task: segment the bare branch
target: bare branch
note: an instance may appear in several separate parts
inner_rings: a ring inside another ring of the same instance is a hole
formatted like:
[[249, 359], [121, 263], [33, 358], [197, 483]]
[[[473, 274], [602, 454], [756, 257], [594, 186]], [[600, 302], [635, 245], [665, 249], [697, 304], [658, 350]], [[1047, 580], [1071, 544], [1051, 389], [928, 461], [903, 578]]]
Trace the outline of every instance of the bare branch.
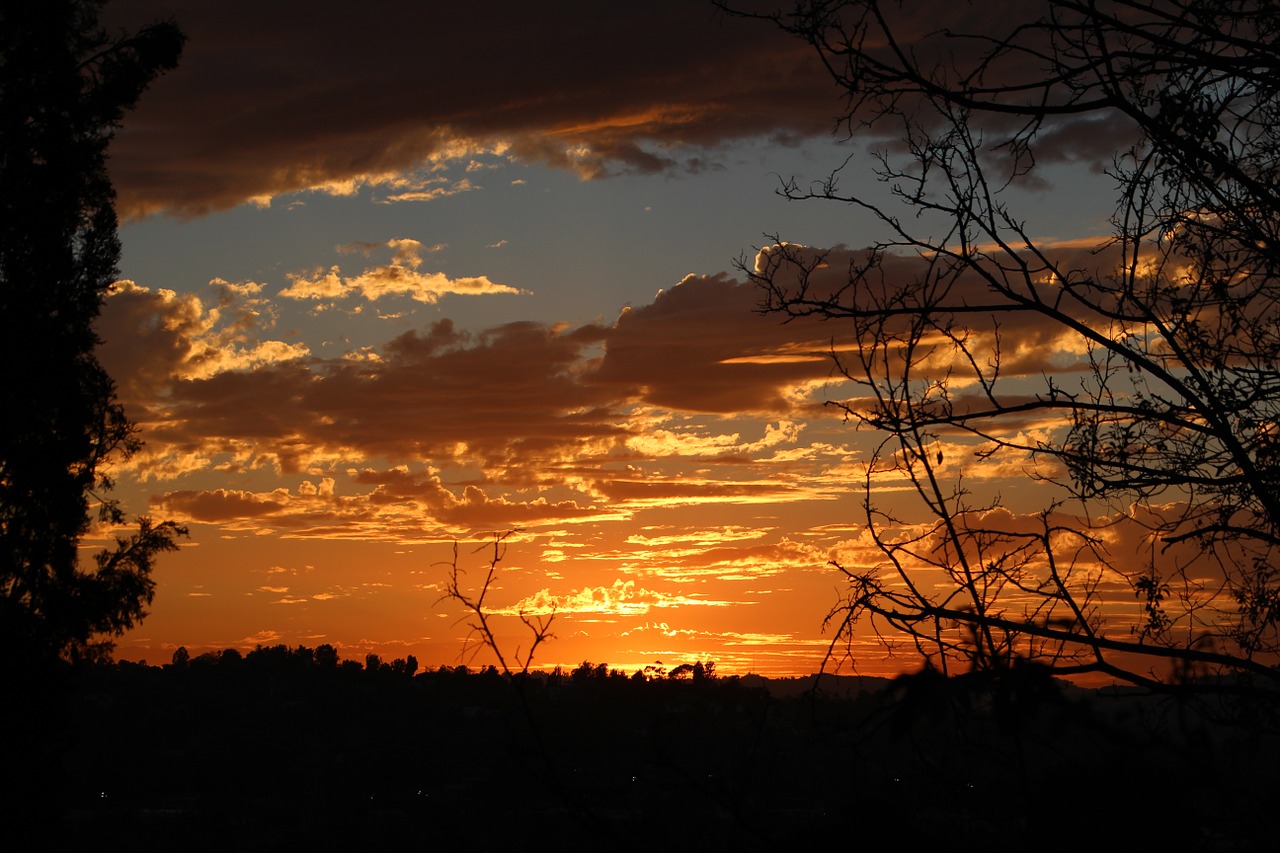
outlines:
[[472, 554], [490, 550], [491, 555], [484, 569], [484, 575], [474, 592], [466, 582], [466, 570], [460, 566], [458, 555], [458, 542], [453, 543], [453, 558], [445, 564], [449, 569], [444, 594], [438, 601], [451, 600], [460, 603], [469, 614], [466, 624], [471, 631], [463, 648], [464, 656], [473, 657], [486, 647], [497, 659], [499, 668], [504, 675], [527, 674], [531, 667], [538, 647], [544, 642], [554, 638], [551, 628], [555, 616], [554, 612], [544, 616], [532, 615], [520, 610], [518, 618], [531, 635], [530, 645], [522, 656], [519, 646], [515, 650], [510, 663], [493, 629], [494, 612], [486, 606], [486, 600], [495, 585], [499, 565], [506, 553], [507, 541], [518, 530], [510, 530], [494, 535], [492, 543], [475, 549]]
[[[882, 562], [844, 572], [849, 590], [826, 623], [836, 631], [829, 652], [867, 630], [891, 648], [897, 635], [944, 672], [951, 661], [986, 670], [1029, 660], [1063, 673], [1099, 673], [1149, 687], [1191, 673], [1275, 681], [1280, 651], [1280, 147], [1273, 130], [1280, 122], [1280, 6], [1259, 0], [1049, 0], [1013, 5], [1004, 31], [968, 32], [914, 19], [911, 6], [875, 0], [809, 0], [763, 18], [811, 44], [848, 100], [842, 127], [899, 131], [905, 155], [878, 154], [878, 176], [913, 217], [837, 187], [837, 174], [808, 192], [788, 182], [784, 195], [846, 202], [876, 216], [891, 236], [862, 252], [816, 250], [774, 238], [746, 272], [760, 286], [764, 311], [839, 322], [830, 353], [859, 396], [834, 403], [857, 425], [885, 436], [867, 460], [865, 523]], [[1008, 207], [1009, 190], [1036, 168], [1036, 147], [1072, 122], [1093, 117], [1128, 134], [1105, 169], [1115, 186], [1110, 235], [1090, 254], [1037, 243]], [[1019, 512], [985, 486], [982, 467], [1016, 460], [1046, 496], [1039, 512]], [[912, 485], [918, 508], [888, 511], [874, 500], [880, 477]], [[1178, 664], [1176, 672], [1141, 672], [1145, 665]]]

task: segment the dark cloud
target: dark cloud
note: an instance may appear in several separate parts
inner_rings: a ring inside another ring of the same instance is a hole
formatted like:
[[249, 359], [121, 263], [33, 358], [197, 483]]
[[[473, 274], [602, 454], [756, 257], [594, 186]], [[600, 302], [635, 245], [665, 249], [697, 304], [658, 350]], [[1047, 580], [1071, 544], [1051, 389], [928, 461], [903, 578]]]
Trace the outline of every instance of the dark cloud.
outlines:
[[476, 529], [495, 529], [553, 521], [564, 521], [601, 516], [605, 512], [593, 506], [583, 506], [573, 500], [551, 500], [541, 497], [528, 501], [512, 501], [503, 497], [491, 497], [477, 485], [466, 485], [459, 496], [436, 476], [416, 476], [403, 467], [382, 471], [367, 469], [356, 474], [353, 479], [358, 484], [376, 486], [365, 498], [373, 505], [397, 505], [414, 507], [416, 515], [423, 515], [446, 525]]
[[190, 215], [232, 206], [251, 198], [406, 170], [466, 139], [486, 144], [505, 142], [521, 157], [573, 168], [589, 178], [616, 171], [659, 171], [696, 156], [675, 149], [776, 132], [805, 136], [828, 131], [840, 102], [808, 47], [762, 23], [729, 18], [708, 3], [668, 0], [623, 5], [585, 0], [551, 4], [521, 2], [429, 3], [393, 0], [366, 3], [238, 0], [119, 0], [108, 8], [111, 26], [131, 26], [172, 15], [191, 38], [179, 68], [155, 84], [112, 147], [112, 169], [126, 214], [164, 210]]
[[[957, 3], [946, 0], [919, 0], [907, 3], [772, 3], [743, 0], [738, 5], [756, 5], [767, 15], [775, 9], [817, 8], [825, 29], [811, 35], [826, 46], [823, 53], [839, 83], [829, 78], [823, 85], [851, 95], [858, 108], [843, 109], [840, 130], [869, 147], [907, 156], [891, 159], [898, 167], [913, 159], [902, 120], [874, 121], [885, 107], [909, 115], [919, 145], [921, 131], [946, 134], [955, 108], [941, 110], [921, 97], [917, 85], [902, 81], [887, 83], [883, 99], [862, 103], [877, 77], [876, 62], [889, 69], [900, 67], [905, 55], [932, 86], [964, 93], [978, 103], [997, 104], [999, 109], [988, 111], [976, 108], [965, 112], [965, 123], [985, 155], [991, 179], [1013, 176], [999, 171], [1009, 163], [1003, 143], [1034, 128], [1030, 142], [1037, 163], [1080, 162], [1099, 168], [1111, 165], [1118, 152], [1129, 149], [1138, 139], [1134, 120], [1117, 108], [1055, 115], [1050, 107], [1095, 102], [1111, 97], [1095, 62], [1100, 49], [1088, 34], [1094, 25], [1088, 4], [1051, 3], [1047, 0], [986, 0], [980, 3]], [[1138, 24], [1143, 18], [1159, 20], [1160, 12], [1144, 15], [1142, 4], [1111, 4], [1102, 12]], [[1034, 171], [1018, 176], [1017, 184], [1031, 189], [1049, 186], [1044, 174]], [[849, 39], [871, 59], [863, 65], [840, 48]], [[1098, 38], [1136, 36], [1117, 27]], [[1004, 112], [1010, 105], [1030, 109], [1019, 116]], [[1118, 43], [1110, 46], [1117, 58], [1125, 53]]]
[[569, 500], [512, 500], [502, 496], [492, 497], [475, 485], [463, 486], [459, 494], [434, 475], [411, 474], [406, 468], [383, 471], [364, 470], [348, 478], [363, 491], [349, 495], [338, 494], [334, 479], [324, 478], [318, 486], [305, 480], [296, 491], [280, 488], [267, 493], [222, 489], [169, 491], [151, 498], [152, 509], [185, 521], [222, 525], [250, 533], [267, 528], [285, 530], [290, 536], [389, 539], [450, 535], [447, 531], [499, 529], [552, 522], [563, 523], [619, 515]]
[[669, 481], [665, 480], [649, 482], [621, 479], [614, 479], [597, 483], [595, 489], [612, 502], [627, 503], [661, 502], [666, 504], [706, 502], [730, 500], [737, 501], [747, 501], [754, 499], [775, 501], [798, 496], [805, 491], [792, 486], [774, 483], [738, 483], [718, 481], [692, 482]]
[[339, 455], [445, 459], [460, 456], [497, 462], [503, 459], [538, 458], [583, 440], [621, 434], [611, 407], [617, 400], [603, 390], [580, 381], [582, 343], [549, 326], [520, 322], [461, 337], [465, 344], [445, 347], [441, 342], [458, 335], [446, 320], [424, 335], [410, 331], [388, 343], [384, 356], [377, 362], [346, 359], [296, 361], [248, 371], [227, 372], [199, 381], [182, 382], [172, 388], [166, 412], [177, 430], [201, 444], [218, 435], [245, 439], [280, 451], [280, 463], [288, 470], [302, 464], [302, 457], [288, 449], [292, 446]]
[[[550, 4], [505, 0], [457, 3], [374, 0], [354, 6], [335, 0], [219, 0], [116, 0], [107, 10], [109, 24], [126, 28], [172, 15], [191, 37], [180, 67], [154, 84], [112, 146], [112, 169], [126, 216], [165, 211], [191, 216], [309, 187], [351, 187], [361, 180], [386, 180], [396, 199], [425, 199], [471, 188], [471, 184], [438, 186], [439, 176], [406, 185], [402, 175], [430, 159], [499, 147], [508, 155], [574, 170], [584, 177], [715, 167], [714, 146], [743, 137], [765, 136], [784, 143], [831, 132], [845, 108], [842, 94], [809, 46], [767, 22], [734, 18], [699, 0], [653, 0], [632, 5], [585, 0]], [[973, 5], [937, 1], [883, 6], [901, 45], [914, 51], [923, 65], [959, 79], [991, 42], [943, 38], [944, 30], [994, 36], [1038, 17], [1044, 5], [1010, 0]], [[1036, 153], [1044, 159], [1108, 162], [1129, 131], [1121, 120], [1084, 121], [1071, 118], [1048, 125]], [[982, 76], [985, 84], [1039, 77], [1035, 29], [1023, 29], [1017, 41], [1026, 51], [1007, 51]], [[899, 123], [857, 134], [878, 148], [901, 135]], [[991, 142], [1016, 127], [996, 118], [986, 120]]]
[[157, 505], [169, 511], [176, 511], [193, 520], [210, 523], [238, 520], [270, 518], [286, 510], [289, 498], [288, 494], [279, 492], [263, 495], [241, 490], [216, 489], [205, 491], [184, 490], [167, 493], [157, 501]]
[[[536, 464], [561, 465], [580, 457], [619, 452], [634, 430], [626, 424], [636, 403], [693, 413], [789, 412], [798, 404], [786, 391], [830, 373], [822, 341], [807, 340], [804, 327], [752, 312], [753, 286], [723, 277], [690, 278], [642, 308], [625, 312], [614, 327], [515, 322], [474, 333], [458, 330], [449, 319], [403, 333], [376, 351], [323, 360], [278, 342], [253, 340], [247, 329], [236, 327], [233, 346], [215, 318], [237, 316], [234, 303], [215, 315], [197, 299], [130, 285], [108, 300], [100, 326], [109, 342], [101, 354], [108, 369], [121, 378], [122, 399], [145, 428], [151, 451], [207, 461], [220, 454], [235, 457], [238, 465], [275, 465], [286, 471], [304, 470], [317, 459], [470, 460], [535, 476]], [[781, 349], [803, 352], [801, 360], [761, 361], [756, 357]]]
[[[835, 327], [827, 329], [815, 321], [784, 324], [779, 316], [759, 313], [760, 291], [754, 284], [722, 276], [708, 277], [690, 276], [672, 289], [659, 293], [652, 304], [624, 312], [609, 335], [606, 356], [594, 378], [596, 382], [637, 389], [646, 403], [671, 409], [712, 413], [787, 412], [796, 404], [784, 393], [794, 385], [828, 376], [832, 365], [826, 356]], [[777, 359], [779, 351], [791, 352], [795, 360]]]
[[[1088, 339], [1082, 330], [1110, 311], [1120, 311], [1115, 293], [1097, 285], [1117, 280], [1123, 259], [1118, 247], [1097, 238], [1062, 246], [1045, 245], [1038, 253], [989, 246], [974, 266], [939, 265], [920, 255], [886, 254], [869, 266], [867, 251], [838, 247], [829, 250], [793, 245], [771, 245], [758, 254], [755, 268], [777, 288], [777, 301], [788, 302], [795, 313], [827, 314], [835, 345], [853, 346], [850, 315], [879, 315], [886, 306], [911, 309], [927, 306], [939, 326], [950, 324], [978, 363], [969, 366], [959, 347], [939, 334], [922, 338], [926, 346], [912, 354], [917, 366], [933, 376], [950, 375], [954, 390], [972, 377], [976, 364], [988, 369], [998, 361], [1001, 377], [1032, 377], [1085, 370]], [[882, 324], [863, 323], [885, 342], [906, 334], [913, 321], [911, 313], [885, 313]], [[1038, 300], [1046, 307], [1043, 311], [1027, 308]], [[895, 362], [876, 362], [879, 372]], [[888, 350], [891, 360], [901, 354]], [[858, 366], [842, 353], [841, 359]]]

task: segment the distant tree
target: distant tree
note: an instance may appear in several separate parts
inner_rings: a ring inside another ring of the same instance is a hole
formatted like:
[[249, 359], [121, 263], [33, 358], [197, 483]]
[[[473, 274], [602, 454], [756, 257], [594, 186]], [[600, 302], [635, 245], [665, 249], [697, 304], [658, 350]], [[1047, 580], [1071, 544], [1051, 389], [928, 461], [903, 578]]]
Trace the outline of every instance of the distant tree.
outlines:
[[[849, 100], [843, 124], [852, 139], [895, 139], [878, 158], [878, 177], [905, 209], [842, 189], [839, 172], [812, 188], [785, 187], [789, 196], [844, 201], [876, 216], [891, 236], [865, 252], [822, 252], [776, 241], [750, 270], [771, 312], [836, 320], [857, 346], [833, 346], [839, 373], [857, 389], [840, 407], [853, 422], [880, 433], [864, 479], [867, 538], [879, 557], [839, 568], [848, 579], [846, 598], [829, 616], [840, 642], [872, 636], [911, 648], [938, 666], [998, 671], [1021, 659], [1044, 664], [1053, 674], [1098, 673], [1158, 688], [1174, 681], [1206, 688], [1211, 674], [1277, 687], [1280, 650], [1280, 136], [1280, 5], [1268, 0], [1041, 0], [975, 5], [945, 22], [924, 16], [925, 4], [855, 0], [807, 0], [765, 18], [811, 44]], [[1012, 207], [1016, 192], [1043, 173], [1036, 159], [1106, 143], [1119, 139], [1103, 168], [1116, 189], [1096, 221], [1110, 220], [1109, 232], [1086, 251], [1039, 241]], [[1033, 512], [1005, 502], [980, 476], [995, 465], [1050, 486]], [[915, 489], [917, 511], [880, 487], [884, 482]], [[996, 29], [963, 30], [979, 8]]]
[[675, 667], [668, 673], [667, 677], [672, 680], [692, 679], [694, 676], [695, 664], [684, 663]]
[[305, 646], [300, 645], [292, 651], [292, 659], [295, 665], [300, 668], [310, 668], [315, 662], [315, 650]]
[[594, 664], [590, 661], [584, 661], [577, 667], [571, 671], [570, 676], [571, 680], [577, 682], [592, 680], [604, 680], [608, 678], [609, 674], [609, 669], [607, 663]]
[[416, 673], [418, 666], [418, 661], [412, 654], [405, 658], [398, 658], [386, 663], [382, 663], [378, 666], [367, 666], [368, 671], [380, 671], [392, 676], [410, 678]]
[[292, 650], [285, 644], [278, 644], [271, 646], [264, 646], [260, 644], [245, 656], [245, 663], [251, 666], [256, 670], [265, 673], [279, 674], [288, 671], [293, 658]]
[[200, 654], [194, 658], [190, 659], [188, 664], [191, 668], [204, 670], [218, 665], [220, 658], [220, 652], [209, 651]]
[[179, 646], [173, 653], [171, 661], [172, 666], [176, 669], [184, 669], [188, 666], [190, 659], [189, 651], [183, 646]]
[[115, 276], [119, 253], [113, 190], [106, 169], [106, 149], [123, 116], [157, 75], [175, 66], [185, 37], [173, 22], [156, 23], [131, 34], [110, 34], [96, 22], [101, 0], [5, 0], [0, 5], [0, 366], [0, 600], [0, 643], [13, 659], [74, 659], [109, 654], [116, 636], [142, 618], [154, 592], [150, 574], [157, 553], [173, 549], [182, 527], [141, 517], [137, 529], [83, 565], [77, 548], [94, 519], [112, 528], [124, 523], [122, 509], [107, 496], [113, 484], [104, 466], [112, 456], [128, 456], [140, 444], [116, 397], [114, 385], [95, 357], [94, 319]]
[[316, 665], [323, 669], [337, 669], [339, 658], [336, 649], [330, 644], [326, 643], [320, 645], [315, 649], [314, 658]]

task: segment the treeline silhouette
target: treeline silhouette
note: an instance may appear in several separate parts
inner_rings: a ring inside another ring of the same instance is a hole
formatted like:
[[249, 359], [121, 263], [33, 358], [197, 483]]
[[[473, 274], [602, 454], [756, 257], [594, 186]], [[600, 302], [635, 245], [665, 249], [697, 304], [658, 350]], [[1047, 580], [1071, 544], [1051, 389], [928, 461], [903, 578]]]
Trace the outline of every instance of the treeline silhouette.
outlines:
[[768, 680], [754, 676], [718, 676], [709, 662], [629, 674], [589, 661], [575, 668], [508, 678], [493, 668], [441, 667], [420, 672], [414, 658], [342, 660], [336, 649], [274, 646], [191, 656], [181, 649], [163, 667], [129, 662], [85, 664], [66, 670], [68, 707], [53, 757], [61, 775], [57, 822], [44, 836], [53, 849], [87, 849], [108, 836], [124, 849], [247, 850], [444, 848], [638, 849], [660, 843], [714, 849], [764, 849], [843, 838], [861, 845], [943, 841], [954, 849], [1075, 849], [1083, 837], [1062, 831], [1063, 822], [1085, 820], [1092, 844], [1172, 843], [1245, 850], [1268, 832], [1277, 727], [1269, 705], [1193, 706], [1143, 694], [1081, 690], [1061, 682], [948, 679], [928, 672], [897, 680], [840, 678]]

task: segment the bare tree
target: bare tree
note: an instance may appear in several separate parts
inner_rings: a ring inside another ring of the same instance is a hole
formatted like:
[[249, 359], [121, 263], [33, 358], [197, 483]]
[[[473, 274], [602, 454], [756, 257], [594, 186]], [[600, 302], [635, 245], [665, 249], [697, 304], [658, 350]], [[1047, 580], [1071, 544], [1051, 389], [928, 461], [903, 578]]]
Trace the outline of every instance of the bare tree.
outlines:
[[[941, 4], [814, 0], [763, 17], [811, 44], [849, 100], [841, 124], [852, 138], [886, 140], [875, 167], [894, 202], [841, 191], [841, 170], [814, 187], [786, 186], [788, 196], [841, 201], [871, 212], [892, 236], [864, 252], [820, 251], [778, 241], [762, 250], [751, 270], [769, 311], [837, 320], [856, 345], [832, 347], [839, 371], [858, 390], [839, 404], [850, 419], [880, 435], [867, 467], [864, 507], [873, 560], [837, 567], [847, 576], [847, 595], [829, 617], [839, 649], [870, 632], [894, 647], [903, 641], [937, 667], [999, 670], [1030, 661], [1062, 674], [1093, 672], [1152, 687], [1275, 688], [1280, 680], [1280, 383], [1280, 45], [1280, 6], [1266, 0], [1045, 0], [962, 7], [986, 18], [980, 29], [945, 28], [930, 17]], [[1061, 159], [1074, 140], [1080, 159], [1103, 144], [1112, 152], [1100, 165], [1116, 192], [1104, 202], [1111, 229], [1086, 250], [1039, 241], [1009, 205], [1017, 190], [1040, 177], [1047, 154]], [[1042, 501], [1032, 513], [992, 488], [994, 466], [1027, 474], [1018, 489]], [[883, 488], [908, 485], [913, 504]]]
[[493, 629], [494, 612], [487, 608], [486, 601], [495, 584], [499, 564], [505, 556], [508, 539], [518, 531], [511, 530], [494, 535], [492, 544], [475, 549], [474, 554], [491, 549], [491, 555], [484, 570], [484, 576], [476, 587], [470, 588], [466, 580], [466, 570], [459, 565], [458, 544], [454, 542], [452, 560], [445, 564], [449, 570], [444, 594], [440, 600], [452, 600], [461, 604], [469, 614], [465, 617], [470, 633], [464, 645], [463, 655], [472, 658], [486, 647], [496, 658], [501, 672], [509, 677], [516, 673], [527, 674], [533, 662], [536, 651], [542, 643], [555, 637], [550, 630], [555, 613], [540, 616], [519, 611], [517, 617], [530, 633], [529, 647], [522, 655], [519, 647], [515, 648], [511, 665]]
[[529, 647], [522, 653], [518, 646], [508, 659], [494, 628], [495, 610], [486, 601], [495, 587], [499, 566], [506, 554], [507, 540], [520, 531], [513, 529], [494, 534], [492, 542], [473, 550], [473, 554], [488, 550], [490, 555], [477, 584], [468, 583], [465, 569], [460, 566], [458, 543], [454, 542], [452, 558], [446, 564], [448, 573], [441, 601], [452, 600], [462, 605], [467, 612], [466, 621], [470, 633], [464, 642], [463, 657], [471, 660], [485, 648], [496, 658], [499, 668], [518, 700], [522, 718], [527, 726], [525, 736], [536, 757], [534, 772], [541, 788], [549, 790], [568, 811], [575, 821], [589, 830], [598, 828], [597, 821], [578, 794], [566, 784], [554, 751], [549, 748], [543, 733], [543, 725], [528, 690], [527, 677], [539, 645], [555, 637], [550, 630], [555, 616], [554, 612], [541, 616], [519, 610], [516, 615], [530, 635]]

